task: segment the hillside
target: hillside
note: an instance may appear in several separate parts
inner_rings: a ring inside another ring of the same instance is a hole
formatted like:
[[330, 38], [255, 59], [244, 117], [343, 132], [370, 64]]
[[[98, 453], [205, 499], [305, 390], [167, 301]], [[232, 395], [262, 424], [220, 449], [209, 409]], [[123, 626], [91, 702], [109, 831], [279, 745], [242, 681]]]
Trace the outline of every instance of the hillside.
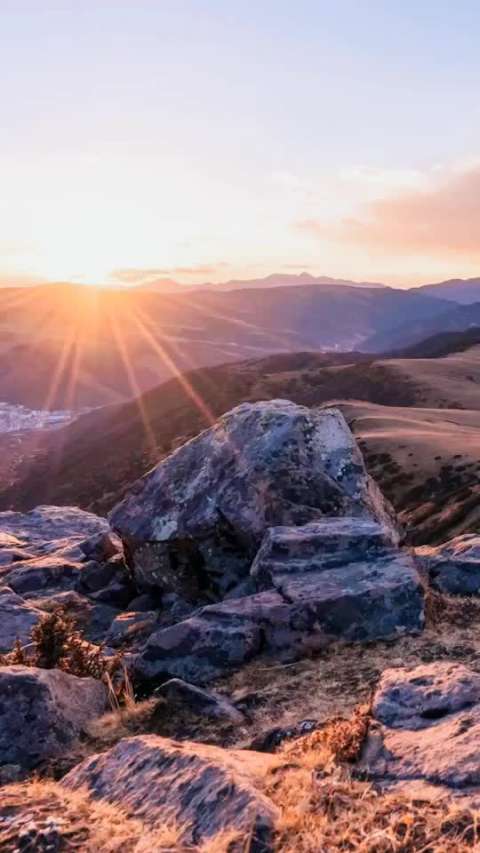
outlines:
[[480, 301], [480, 277], [466, 279], [452, 279], [432, 284], [423, 285], [418, 289], [421, 293], [443, 299], [449, 299], [460, 304], [468, 305]]
[[394, 350], [412, 346], [440, 333], [449, 333], [463, 332], [473, 327], [478, 328], [480, 324], [480, 302], [469, 305], [459, 305], [452, 303], [446, 308], [444, 300], [439, 300], [443, 310], [425, 316], [413, 317], [406, 322], [402, 319], [393, 327], [385, 331], [381, 330], [377, 331], [362, 343], [359, 348], [367, 352], [377, 352]]
[[393, 504], [406, 531], [408, 541], [413, 544], [437, 544], [462, 533], [478, 530], [480, 523], [480, 411], [425, 408], [393, 407], [353, 401], [338, 402], [363, 450], [368, 469]]

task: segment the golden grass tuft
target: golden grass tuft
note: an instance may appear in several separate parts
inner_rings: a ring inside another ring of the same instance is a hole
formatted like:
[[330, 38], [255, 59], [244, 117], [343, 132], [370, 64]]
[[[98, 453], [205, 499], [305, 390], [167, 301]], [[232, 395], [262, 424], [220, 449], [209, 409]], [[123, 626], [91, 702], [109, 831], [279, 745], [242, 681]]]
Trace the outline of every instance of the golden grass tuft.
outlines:
[[280, 853], [365, 853], [465, 853], [479, 849], [480, 835], [480, 814], [474, 810], [444, 799], [416, 799], [403, 795], [380, 792], [368, 783], [353, 780], [343, 767], [324, 777], [320, 772], [298, 767], [288, 769], [271, 783], [268, 792], [281, 811], [281, 818], [277, 829], [274, 849]]

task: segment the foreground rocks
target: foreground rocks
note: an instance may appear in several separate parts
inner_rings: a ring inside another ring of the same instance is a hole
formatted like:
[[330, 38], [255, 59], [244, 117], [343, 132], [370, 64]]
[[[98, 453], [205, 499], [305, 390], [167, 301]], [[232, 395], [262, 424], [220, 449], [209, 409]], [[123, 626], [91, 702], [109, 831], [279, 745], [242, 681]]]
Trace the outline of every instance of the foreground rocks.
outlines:
[[361, 454], [341, 413], [335, 409], [314, 411], [284, 400], [276, 400], [263, 403], [243, 404], [221, 417], [215, 425], [181, 447], [135, 485], [128, 496], [112, 512], [110, 522], [127, 544], [136, 581], [141, 587], [175, 591], [192, 600], [201, 600], [207, 591], [220, 599], [246, 576], [267, 529], [274, 525], [301, 525], [330, 516], [352, 516], [380, 521], [392, 541], [397, 538], [389, 508], [378, 489], [366, 472]]
[[28, 642], [31, 629], [41, 617], [43, 611], [49, 612], [57, 605], [78, 615], [88, 637], [97, 641], [103, 641], [113, 620], [137, 593], [125, 562], [121, 540], [114, 534], [106, 520], [76, 508], [43, 506], [28, 513], [0, 512], [0, 599], [0, 652], [9, 652], [18, 638], [22, 645]]
[[361, 765], [370, 777], [385, 782], [424, 781], [456, 790], [469, 790], [480, 786], [480, 676], [463, 665], [451, 663], [435, 663], [419, 666], [412, 670], [388, 670], [383, 673], [373, 704], [373, 722], [362, 754]]
[[0, 667], [0, 765], [17, 765], [25, 769], [32, 769], [41, 762], [63, 754], [80, 735], [89, 721], [104, 712], [106, 707], [106, 690], [102, 683], [90, 678], [78, 678], [58, 670], [50, 670], [21, 666]]
[[32, 606], [8, 587], [0, 587], [0, 653], [9, 652], [14, 646], [17, 640], [23, 645], [29, 642], [32, 629], [42, 619], [42, 611]]
[[265, 850], [278, 813], [272, 802], [259, 791], [260, 784], [273, 761], [270, 757], [249, 751], [225, 750], [218, 747], [186, 742], [180, 743], [153, 735], [125, 738], [108, 752], [91, 757], [72, 770], [64, 779], [62, 784], [69, 789], [87, 789], [93, 796], [121, 806], [129, 816], [134, 815], [150, 825], [171, 823], [183, 828], [183, 844], [202, 844], [223, 831], [238, 831], [252, 838], [250, 849], [253, 853]]
[[465, 595], [480, 594], [480, 536], [476, 534], [463, 534], [437, 547], [423, 546], [415, 549], [416, 556], [426, 572], [433, 587], [445, 593]]

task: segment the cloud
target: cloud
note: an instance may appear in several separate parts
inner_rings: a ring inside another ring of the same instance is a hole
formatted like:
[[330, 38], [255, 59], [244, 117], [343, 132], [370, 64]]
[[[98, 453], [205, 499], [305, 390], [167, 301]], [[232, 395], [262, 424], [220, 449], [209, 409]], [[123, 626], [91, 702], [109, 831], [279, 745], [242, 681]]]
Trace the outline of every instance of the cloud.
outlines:
[[386, 252], [408, 252], [438, 256], [445, 253], [480, 258], [480, 167], [478, 164], [462, 172], [445, 173], [427, 188], [412, 190], [375, 200], [366, 205], [358, 217], [346, 218], [333, 223], [309, 218], [295, 224], [298, 228], [319, 238], [354, 243], [369, 249], [380, 249]]
[[217, 275], [220, 269], [224, 269], [230, 266], [227, 262], [219, 262], [215, 264], [201, 264], [193, 266], [181, 266], [165, 268], [124, 268], [113, 270], [110, 274], [110, 279], [127, 284], [141, 284], [148, 283], [163, 278], [213, 276]]

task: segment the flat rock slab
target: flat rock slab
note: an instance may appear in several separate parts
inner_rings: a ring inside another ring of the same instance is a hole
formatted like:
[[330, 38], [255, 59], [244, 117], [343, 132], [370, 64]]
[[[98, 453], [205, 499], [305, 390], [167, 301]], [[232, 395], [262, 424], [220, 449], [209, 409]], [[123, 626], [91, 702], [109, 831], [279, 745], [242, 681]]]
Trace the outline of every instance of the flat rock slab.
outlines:
[[422, 729], [431, 725], [432, 721], [438, 720], [448, 715], [472, 706], [480, 702], [480, 675], [462, 664], [447, 662], [438, 662], [433, 664], [421, 665], [410, 671], [393, 669], [386, 670], [382, 675], [376, 691], [373, 706], [374, 717], [384, 725], [394, 728]]
[[35, 767], [39, 762], [65, 753], [84, 729], [89, 720], [103, 713], [106, 707], [106, 690], [102, 682], [89, 678], [79, 678], [55, 669], [50, 670], [21, 666], [0, 667], [0, 764], [15, 764], [27, 769]]
[[445, 593], [464, 595], [480, 594], [480, 534], [466, 534], [457, 537], [437, 547], [423, 546], [415, 549], [416, 557], [427, 573], [432, 586]]
[[27, 546], [38, 556], [58, 550], [63, 546], [88, 539], [102, 533], [107, 533], [110, 529], [107, 520], [74, 507], [39, 506], [28, 513], [8, 512], [0, 512], [0, 532], [5, 537], [13, 537], [17, 540], [16, 544], [22, 547]]
[[82, 569], [81, 564], [51, 554], [46, 556], [34, 558], [27, 561], [16, 562], [8, 573], [3, 576], [3, 581], [18, 593], [23, 595], [32, 594], [38, 595], [44, 590], [48, 590], [50, 595], [53, 590], [59, 591], [72, 589], [80, 578]]
[[372, 778], [385, 782], [414, 781], [426, 782], [444, 786], [449, 789], [470, 789], [480, 787], [480, 730], [479, 675], [459, 664], [438, 663], [420, 666], [412, 670], [388, 670], [382, 677], [373, 702], [373, 719], [358, 767]]
[[139, 817], [149, 825], [172, 823], [184, 829], [182, 841], [186, 844], [206, 844], [210, 838], [223, 831], [236, 830], [252, 836], [251, 852], [267, 850], [268, 839], [278, 815], [276, 808], [258, 789], [273, 760], [264, 754], [245, 751], [226, 750], [210, 745], [185, 742], [180, 743], [153, 735], [148, 735], [123, 739], [109, 751], [89, 758], [73, 769], [62, 781], [62, 785], [70, 789], [86, 787], [94, 797], [102, 798], [119, 805], [131, 816]]
[[110, 520], [113, 527], [127, 543], [137, 582], [147, 588], [173, 591], [193, 600], [201, 600], [202, 590], [208, 588], [221, 599], [246, 576], [266, 530], [273, 525], [303, 525], [326, 517], [355, 516], [380, 522], [394, 542], [398, 539], [389, 506], [367, 473], [358, 446], [341, 413], [335, 409], [312, 410], [285, 400], [273, 400], [268, 402], [244, 403], [221, 417], [216, 424], [179, 448], [136, 484], [128, 495], [111, 513]]
[[369, 519], [353, 517], [341, 517], [337, 518], [327, 518], [301, 526], [278, 526], [269, 528], [265, 534], [260, 548], [251, 567], [250, 574], [264, 589], [275, 585], [275, 576], [311, 571], [319, 571], [343, 566], [350, 563], [363, 560], [367, 557], [373, 560], [378, 555], [392, 549], [390, 531], [383, 525]]

